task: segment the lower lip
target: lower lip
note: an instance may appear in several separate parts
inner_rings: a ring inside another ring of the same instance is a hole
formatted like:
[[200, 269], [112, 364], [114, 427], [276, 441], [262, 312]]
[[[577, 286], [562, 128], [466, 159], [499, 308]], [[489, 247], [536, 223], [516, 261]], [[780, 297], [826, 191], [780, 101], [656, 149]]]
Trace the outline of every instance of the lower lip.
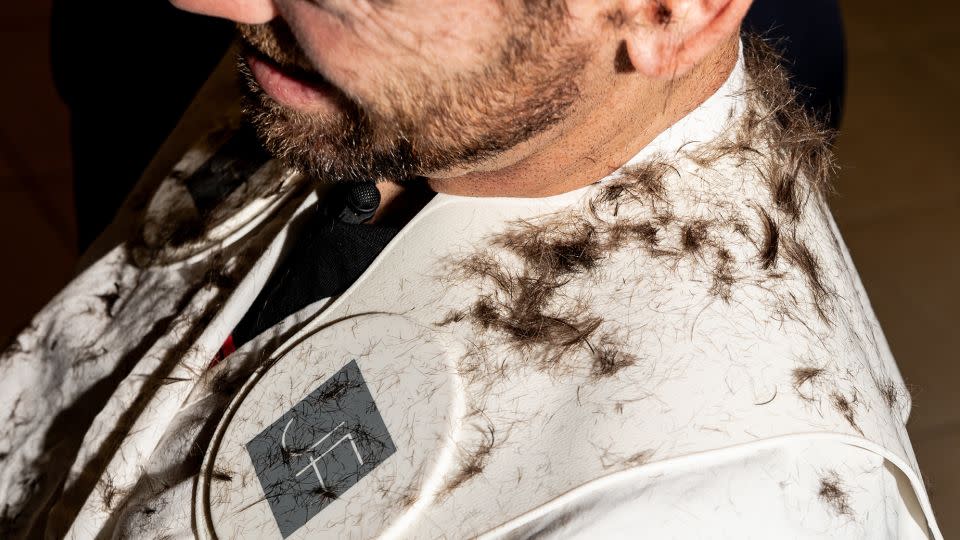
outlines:
[[306, 82], [290, 76], [272, 64], [264, 61], [254, 56], [248, 56], [246, 60], [253, 75], [265, 92], [279, 103], [300, 110], [309, 111], [328, 108], [334, 100], [335, 90], [333, 86], [329, 84]]

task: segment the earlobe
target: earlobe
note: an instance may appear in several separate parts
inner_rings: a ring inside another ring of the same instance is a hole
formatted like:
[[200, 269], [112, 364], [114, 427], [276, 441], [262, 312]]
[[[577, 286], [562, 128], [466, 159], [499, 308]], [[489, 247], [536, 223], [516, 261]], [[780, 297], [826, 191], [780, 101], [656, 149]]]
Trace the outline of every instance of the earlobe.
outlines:
[[677, 62], [679, 49], [683, 47], [682, 30], [675, 22], [677, 10], [682, 8], [681, 4], [688, 3], [683, 0], [622, 0], [621, 7], [629, 23], [624, 26], [625, 32], [624, 41], [627, 55], [634, 69], [645, 76], [655, 79], [668, 79], [673, 77], [681, 67]]
[[631, 63], [636, 71], [652, 79], [671, 79], [680, 67], [676, 62], [678, 55], [678, 51], [669, 49], [664, 46], [669, 42], [661, 37], [652, 33], [625, 40], [626, 51]]
[[634, 12], [636, 16], [625, 40], [627, 54], [635, 70], [652, 79], [668, 79], [676, 77], [691, 66], [686, 66], [681, 62], [683, 58], [684, 36], [680, 27], [674, 23], [674, 11], [670, 0], [645, 0], [640, 10]]
[[622, 4], [631, 24], [627, 25], [624, 39], [629, 58], [635, 70], [653, 79], [671, 79], [685, 75], [712, 51], [737, 30], [752, 0], [624, 0]]

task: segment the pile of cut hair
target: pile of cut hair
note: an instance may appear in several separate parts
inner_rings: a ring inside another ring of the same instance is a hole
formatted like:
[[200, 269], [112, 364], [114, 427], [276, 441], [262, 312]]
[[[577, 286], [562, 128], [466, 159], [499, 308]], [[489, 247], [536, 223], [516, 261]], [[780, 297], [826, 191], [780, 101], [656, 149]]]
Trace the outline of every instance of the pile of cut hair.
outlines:
[[[597, 285], [611, 278], [603, 272], [606, 259], [629, 250], [674, 269], [682, 262], [699, 269], [706, 278], [708, 292], [717, 302], [732, 302], [738, 286], [755, 285], [771, 292], [771, 315], [801, 321], [816, 317], [829, 326], [834, 311], [829, 283], [823, 276], [822, 262], [805, 238], [804, 217], [826, 211], [824, 193], [835, 170], [831, 149], [832, 133], [802, 109], [774, 47], [757, 37], [747, 37], [743, 48], [747, 72], [746, 109], [713, 141], [682, 150], [672, 159], [660, 156], [620, 169], [615, 177], [595, 186], [585, 205], [530, 220], [511, 223], [476, 252], [449, 262], [452, 279], [476, 284], [479, 292], [472, 304], [448, 314], [438, 325], [472, 324], [480, 338], [461, 364], [461, 374], [473, 381], [495, 373], [503, 375], [516, 366], [487, 361], [483, 343], [505, 344], [526, 360], [520, 364], [558, 375], [581, 369], [595, 380], [609, 377], [641, 360], [624, 348], [626, 330], [615, 320], [607, 320], [588, 288], [572, 284], [592, 279]], [[691, 193], [672, 189], [671, 179], [682, 176], [681, 170], [711, 170], [723, 161], [726, 168], [757, 176], [768, 194], [766, 200], [738, 201], [723, 200], [711, 215], [681, 215], [675, 202]], [[733, 234], [756, 249], [749, 258], [727, 244]]]

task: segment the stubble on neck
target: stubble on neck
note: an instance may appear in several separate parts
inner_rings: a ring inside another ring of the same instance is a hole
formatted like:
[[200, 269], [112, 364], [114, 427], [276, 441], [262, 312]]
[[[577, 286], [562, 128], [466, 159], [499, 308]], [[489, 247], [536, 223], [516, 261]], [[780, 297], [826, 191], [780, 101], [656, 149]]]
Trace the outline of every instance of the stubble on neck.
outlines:
[[498, 158], [478, 165], [469, 170], [448, 171], [427, 175], [430, 187], [437, 192], [465, 196], [541, 197], [560, 194], [595, 183], [619, 168], [661, 133], [704, 102], [719, 89], [736, 65], [740, 36], [734, 35], [686, 75], [669, 81], [654, 82], [642, 80], [636, 73], [626, 73], [590, 106], [571, 116], [568, 121], [517, 146]]

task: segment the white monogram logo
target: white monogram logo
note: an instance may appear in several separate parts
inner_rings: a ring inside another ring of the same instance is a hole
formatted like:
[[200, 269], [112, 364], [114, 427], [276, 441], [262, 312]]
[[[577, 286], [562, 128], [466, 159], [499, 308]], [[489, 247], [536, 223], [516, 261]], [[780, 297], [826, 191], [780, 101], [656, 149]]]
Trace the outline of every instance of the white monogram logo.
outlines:
[[[299, 477], [309, 469], [313, 469], [322, 489], [327, 489], [321, 472], [317, 464], [338, 446], [348, 440], [356, 457], [358, 465], [362, 466], [364, 462], [358, 450], [357, 446], [351, 433], [348, 432], [330, 446], [324, 451], [318, 455], [315, 452], [320, 446], [336, 432], [345, 426], [345, 422], [341, 422], [332, 430], [311, 445], [304, 453], [311, 452], [311, 458], [307, 466], [301, 469], [295, 476]], [[285, 426], [281, 438], [281, 448], [294, 456], [299, 456], [304, 454], [291, 451], [287, 448], [286, 438], [287, 432], [294, 419], [290, 419]]]

